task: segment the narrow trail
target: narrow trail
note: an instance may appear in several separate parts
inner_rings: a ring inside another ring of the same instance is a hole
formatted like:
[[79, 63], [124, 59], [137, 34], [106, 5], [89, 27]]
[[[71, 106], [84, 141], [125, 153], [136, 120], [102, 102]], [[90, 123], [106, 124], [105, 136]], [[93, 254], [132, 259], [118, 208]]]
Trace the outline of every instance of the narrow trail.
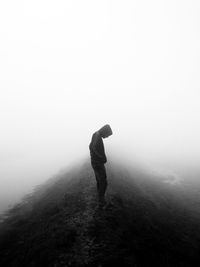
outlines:
[[[97, 199], [96, 182], [95, 177], [92, 171], [88, 168], [84, 173], [79, 185], [82, 190], [78, 193], [78, 197], [76, 203], [84, 204], [84, 207], [77, 212], [67, 220], [67, 227], [72, 226], [76, 229], [76, 239], [70, 253], [61, 255], [60, 258], [62, 259], [57, 266], [62, 266], [61, 262], [65, 263], [63, 266], [72, 266], [81, 265], [90, 266], [90, 264], [96, 264], [93, 266], [103, 266], [102, 259], [105, 257], [101, 256], [105, 253], [108, 254], [109, 252], [108, 245], [112, 249], [117, 244], [112, 244], [116, 239], [118, 243], [117, 231], [115, 234], [115, 228], [111, 229], [112, 225], [116, 224], [117, 216], [116, 219], [113, 213], [118, 212], [118, 208], [116, 208], [114, 204], [114, 200], [112, 196], [107, 196], [109, 202], [105, 209], [99, 208]], [[111, 232], [112, 234], [111, 238], [108, 237]], [[119, 235], [120, 238], [120, 232]]]
[[[81, 203], [79, 204], [85, 206], [79, 210], [74, 214], [67, 219], [67, 223], [66, 227], [73, 226], [76, 230], [76, 239], [72, 248], [70, 249], [71, 253], [60, 255], [58, 262], [56, 266], [62, 266], [62, 261], [64, 266], [74, 266], [74, 264], [79, 265], [77, 264], [89, 265], [91, 261], [94, 248], [95, 248], [95, 236], [91, 235], [93, 227], [95, 223], [95, 215], [99, 212], [98, 208], [98, 204], [96, 194], [96, 182], [93, 174], [91, 170], [87, 169], [83, 174], [83, 178], [81, 180], [79, 185], [80, 191], [77, 195], [77, 199], [76, 204]], [[77, 254], [79, 256], [77, 259]]]

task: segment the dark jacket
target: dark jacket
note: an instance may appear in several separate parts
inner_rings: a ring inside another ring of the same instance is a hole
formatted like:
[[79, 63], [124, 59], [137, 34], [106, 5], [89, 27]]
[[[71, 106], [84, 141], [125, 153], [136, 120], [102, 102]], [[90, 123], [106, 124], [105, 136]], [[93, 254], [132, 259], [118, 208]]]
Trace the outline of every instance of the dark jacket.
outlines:
[[98, 131], [93, 134], [91, 142], [89, 146], [90, 151], [91, 159], [92, 164], [103, 164], [107, 162], [107, 159], [105, 153], [104, 146], [102, 138], [99, 133]]

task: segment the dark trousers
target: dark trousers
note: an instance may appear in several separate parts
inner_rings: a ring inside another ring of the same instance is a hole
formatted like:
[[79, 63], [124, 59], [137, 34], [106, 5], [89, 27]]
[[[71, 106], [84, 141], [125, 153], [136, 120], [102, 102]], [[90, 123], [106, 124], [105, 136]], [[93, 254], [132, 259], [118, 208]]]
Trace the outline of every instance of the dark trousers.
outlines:
[[106, 191], [107, 185], [107, 179], [106, 170], [104, 164], [96, 164], [92, 163], [92, 166], [95, 174], [97, 185], [97, 189], [99, 200], [102, 201], [104, 200], [104, 196]]

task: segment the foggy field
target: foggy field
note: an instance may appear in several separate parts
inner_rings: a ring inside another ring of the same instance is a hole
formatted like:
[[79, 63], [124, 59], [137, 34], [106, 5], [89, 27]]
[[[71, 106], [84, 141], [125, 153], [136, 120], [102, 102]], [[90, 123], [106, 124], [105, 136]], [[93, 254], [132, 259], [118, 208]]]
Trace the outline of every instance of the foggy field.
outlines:
[[[109, 267], [115, 266], [130, 267], [187, 267], [200, 266], [200, 116], [200, 15], [200, 4], [198, 0], [129, 1], [104, 0], [100, 1], [84, 0], [65, 1], [45, 0], [10, 0], [0, 2], [0, 267]], [[106, 193], [106, 205], [101, 208], [98, 203], [96, 183], [89, 157], [89, 146], [93, 134], [106, 124], [110, 124], [113, 132], [109, 139], [104, 140], [108, 186]]]

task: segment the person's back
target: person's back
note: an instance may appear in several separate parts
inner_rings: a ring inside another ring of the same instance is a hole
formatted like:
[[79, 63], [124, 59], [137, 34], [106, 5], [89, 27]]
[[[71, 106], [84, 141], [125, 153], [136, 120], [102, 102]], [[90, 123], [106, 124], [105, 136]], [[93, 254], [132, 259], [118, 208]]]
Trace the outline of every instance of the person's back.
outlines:
[[98, 131], [93, 134], [91, 142], [89, 146], [91, 159], [91, 164], [93, 168], [95, 175], [97, 183], [97, 188], [100, 205], [104, 205], [105, 203], [105, 199], [104, 197], [107, 186], [107, 182], [106, 171], [104, 164], [108, 161], [107, 160], [105, 153], [104, 146], [102, 138], [105, 138], [111, 135], [112, 135], [112, 131], [109, 125], [105, 125]]

